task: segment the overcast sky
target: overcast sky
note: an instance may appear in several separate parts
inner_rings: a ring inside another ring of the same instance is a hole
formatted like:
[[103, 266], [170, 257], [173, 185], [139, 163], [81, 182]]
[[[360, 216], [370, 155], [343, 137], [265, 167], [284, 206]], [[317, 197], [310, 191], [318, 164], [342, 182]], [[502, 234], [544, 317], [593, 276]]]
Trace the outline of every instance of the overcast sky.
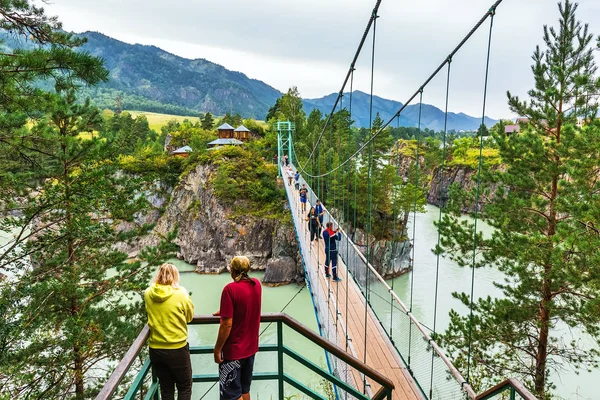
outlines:
[[[98, 31], [128, 43], [152, 44], [186, 58], [204, 58], [263, 81], [282, 91], [296, 85], [304, 98], [320, 97], [339, 90], [376, 0], [58, 0], [52, 0], [46, 7], [49, 14], [58, 15], [65, 29], [80, 32], [89, 30]], [[376, 95], [404, 102], [414, 92], [489, 8], [494, 0], [383, 0], [377, 23], [374, 88]], [[531, 55], [537, 43], [541, 44], [543, 24], [556, 25], [558, 17], [557, 0], [504, 0], [495, 17], [487, 115], [496, 118], [512, 116], [506, 104], [506, 89], [523, 96], [531, 86]], [[459, 53], [452, 65], [450, 110], [481, 116], [485, 55], [489, 24], [485, 25]], [[597, 37], [600, 33], [600, 0], [580, 0], [579, 19], [588, 24]], [[371, 50], [370, 43], [365, 47], [357, 67], [355, 89], [369, 91]], [[424, 101], [443, 108], [446, 74], [442, 73], [424, 92]]]

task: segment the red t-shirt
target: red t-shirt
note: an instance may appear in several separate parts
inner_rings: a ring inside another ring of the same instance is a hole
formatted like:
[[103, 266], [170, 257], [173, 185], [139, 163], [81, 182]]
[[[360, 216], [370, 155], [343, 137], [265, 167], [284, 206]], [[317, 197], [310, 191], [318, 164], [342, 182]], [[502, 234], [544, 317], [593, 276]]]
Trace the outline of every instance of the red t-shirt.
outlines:
[[258, 352], [258, 348], [261, 310], [261, 294], [262, 290], [260, 282], [256, 279], [252, 277], [252, 281], [243, 279], [238, 282], [232, 282], [225, 286], [222, 293], [220, 307], [220, 316], [223, 318], [232, 318], [232, 326], [230, 334], [223, 348], [223, 358], [228, 361], [243, 359], [251, 356]]

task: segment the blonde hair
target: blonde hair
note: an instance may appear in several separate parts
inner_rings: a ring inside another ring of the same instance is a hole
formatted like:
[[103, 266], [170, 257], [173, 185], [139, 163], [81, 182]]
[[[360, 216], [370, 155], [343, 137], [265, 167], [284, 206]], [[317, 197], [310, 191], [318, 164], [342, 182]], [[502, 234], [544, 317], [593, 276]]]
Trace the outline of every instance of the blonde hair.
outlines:
[[164, 263], [159, 267], [155, 276], [153, 279], [153, 283], [164, 285], [170, 285], [174, 287], [179, 287], [179, 282], [180, 278], [178, 270], [173, 264], [168, 263]]
[[230, 268], [232, 276], [234, 281], [238, 282], [243, 279], [251, 280], [248, 274], [250, 270], [250, 261], [247, 257], [243, 256], [237, 256], [232, 259], [230, 264]]

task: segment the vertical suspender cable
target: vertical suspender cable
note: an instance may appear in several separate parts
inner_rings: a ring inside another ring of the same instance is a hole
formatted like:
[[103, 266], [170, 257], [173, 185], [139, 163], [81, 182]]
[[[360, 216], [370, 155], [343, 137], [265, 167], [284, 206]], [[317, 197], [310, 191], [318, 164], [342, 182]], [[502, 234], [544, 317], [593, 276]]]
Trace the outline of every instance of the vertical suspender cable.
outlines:
[[[433, 333], [436, 334], [438, 293], [439, 283], [439, 275], [440, 255], [437, 250], [440, 246], [441, 234], [441, 227], [444, 204], [442, 199], [445, 167], [446, 149], [446, 141], [448, 114], [449, 92], [450, 81], [451, 65], [452, 60], [448, 60], [447, 76], [444, 127], [443, 137], [442, 158], [440, 181], [440, 206], [438, 224], [438, 236], [436, 250], [437, 255], [436, 260], [435, 296], [434, 303]], [[430, 386], [429, 397], [433, 398], [434, 361], [435, 352], [432, 352]]]
[[[348, 333], [348, 313], [349, 299], [348, 295], [349, 287], [349, 270], [350, 266], [349, 253], [349, 235], [351, 231], [347, 229], [348, 234], [346, 236], [346, 293], [346, 302], [345, 306], [346, 314], [345, 321], [346, 327], [345, 331], [346, 333], [346, 344], [345, 348], [347, 353], [348, 349], [349, 340]], [[353, 87], [354, 69], [352, 66], [350, 89], [349, 108], [349, 115], [348, 138], [347, 147], [348, 151], [348, 155], [350, 154], [351, 136], [352, 108]], [[348, 195], [350, 195], [351, 185], [351, 177], [350, 172], [352, 163], [348, 163], [347, 171]], [[350, 219], [350, 201], [348, 200], [348, 205], [347, 226], [349, 225]]]
[[[371, 248], [370, 250], [369, 236], [372, 232], [372, 193], [373, 189], [372, 176], [372, 164], [373, 142], [372, 140], [369, 146], [368, 171], [368, 201], [369, 201], [367, 217], [366, 248], [366, 258], [368, 263], [372, 261]], [[369, 135], [369, 139], [373, 134], [372, 130], [373, 118], [373, 98], [374, 76], [375, 49], [376, 37], [376, 23], [378, 17], [374, 11], [373, 18], [373, 39], [372, 46], [371, 69], [370, 96], [370, 106]], [[364, 325], [364, 362], [366, 365], [367, 351], [367, 333], [368, 315], [369, 293], [369, 270], [368, 265], [365, 265], [365, 302]], [[366, 395], [366, 386], [367, 388], [366, 376], [363, 377], [364, 392]]]
[[[412, 314], [413, 306], [414, 280], [415, 270], [415, 256], [416, 226], [417, 204], [419, 193], [419, 188], [420, 184], [419, 179], [419, 169], [420, 161], [419, 159], [420, 155], [419, 151], [420, 147], [421, 129], [422, 106], [423, 96], [423, 87], [420, 91], [418, 122], [417, 141], [415, 155], [415, 189], [413, 211], [412, 241], [411, 258], [410, 262], [412, 267], [411, 276], [409, 310]], [[408, 358], [407, 362], [409, 371], [411, 368], [412, 333], [412, 323], [409, 323], [409, 335]]]
[[[395, 170], [396, 179], [392, 185], [393, 201], [393, 220], [392, 253], [391, 260], [393, 269], [395, 264], [397, 247], [396, 245], [397, 241], [397, 187], [399, 179], [399, 166], [400, 162], [399, 151], [399, 143], [398, 139], [395, 139], [396, 142], [393, 148], [396, 153], [396, 161]], [[394, 343], [393, 336], [393, 320], [394, 302], [393, 293], [395, 279], [392, 279], [391, 286], [392, 291], [390, 294], [390, 323], [389, 336], [393, 344]], [[397, 128], [399, 131], [400, 123], [400, 115], [397, 116]]]
[[475, 271], [476, 252], [478, 244], [477, 229], [477, 225], [479, 213], [480, 192], [482, 161], [483, 141], [483, 137], [485, 121], [487, 94], [490, 60], [492, 37], [495, 8], [490, 9], [491, 16], [490, 21], [488, 44], [484, 85], [483, 104], [482, 119], [479, 137], [480, 141], [479, 146], [479, 157], [476, 190], [473, 236], [473, 249], [472, 260], [471, 283], [471, 288], [469, 308], [469, 332], [468, 341], [467, 370], [466, 379], [468, 384], [470, 381], [471, 357], [473, 314]]

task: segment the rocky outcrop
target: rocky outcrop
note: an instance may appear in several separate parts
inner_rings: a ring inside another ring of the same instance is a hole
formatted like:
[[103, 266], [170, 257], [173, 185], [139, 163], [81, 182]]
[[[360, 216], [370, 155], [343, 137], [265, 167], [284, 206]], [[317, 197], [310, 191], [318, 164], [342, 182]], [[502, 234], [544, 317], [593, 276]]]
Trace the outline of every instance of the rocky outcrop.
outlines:
[[244, 255], [250, 258], [253, 270], [265, 270], [264, 282], [273, 285], [288, 283], [297, 280], [302, 274], [298, 260], [298, 248], [293, 227], [275, 219], [250, 216], [234, 216], [233, 210], [224, 204], [214, 195], [210, 181], [215, 171], [213, 166], [199, 164], [195, 169], [182, 179], [179, 185], [172, 191], [171, 198], [157, 222], [153, 234], [140, 240], [132, 250], [138, 250], [147, 245], [156, 245], [160, 237], [178, 227], [176, 243], [179, 247], [178, 258], [196, 266], [196, 273], [221, 273], [225, 271], [231, 259], [237, 255]]
[[[411, 245], [409, 240], [395, 242], [390, 240], [376, 240], [373, 236], [369, 236], [369, 244], [372, 254], [372, 264], [374, 267], [384, 279], [391, 279], [403, 275], [411, 270], [410, 257]], [[355, 243], [359, 249], [363, 254], [367, 254], [367, 241], [366, 234], [358, 228], [355, 235]]]
[[475, 184], [472, 177], [477, 172], [468, 167], [459, 166], [457, 167], [446, 167], [442, 174], [442, 169], [438, 168], [433, 172], [433, 176], [427, 194], [427, 201], [428, 203], [439, 207], [445, 205], [449, 198], [450, 187], [455, 183], [459, 185], [462, 189], [467, 190], [471, 189]]
[[[446, 205], [450, 197], [450, 189], [452, 185], [456, 184], [459, 188], [468, 193], [474, 193], [477, 184], [476, 177], [477, 171], [467, 166], [452, 166], [444, 168], [442, 181], [442, 169], [438, 168], [434, 170], [427, 194], [427, 202], [438, 207]], [[497, 190], [498, 186], [493, 184], [487, 190], [481, 190], [480, 196], [480, 211]], [[461, 212], [466, 213], [472, 213], [475, 209], [474, 201], [470, 201], [466, 198], [465, 201], [461, 206]]]

